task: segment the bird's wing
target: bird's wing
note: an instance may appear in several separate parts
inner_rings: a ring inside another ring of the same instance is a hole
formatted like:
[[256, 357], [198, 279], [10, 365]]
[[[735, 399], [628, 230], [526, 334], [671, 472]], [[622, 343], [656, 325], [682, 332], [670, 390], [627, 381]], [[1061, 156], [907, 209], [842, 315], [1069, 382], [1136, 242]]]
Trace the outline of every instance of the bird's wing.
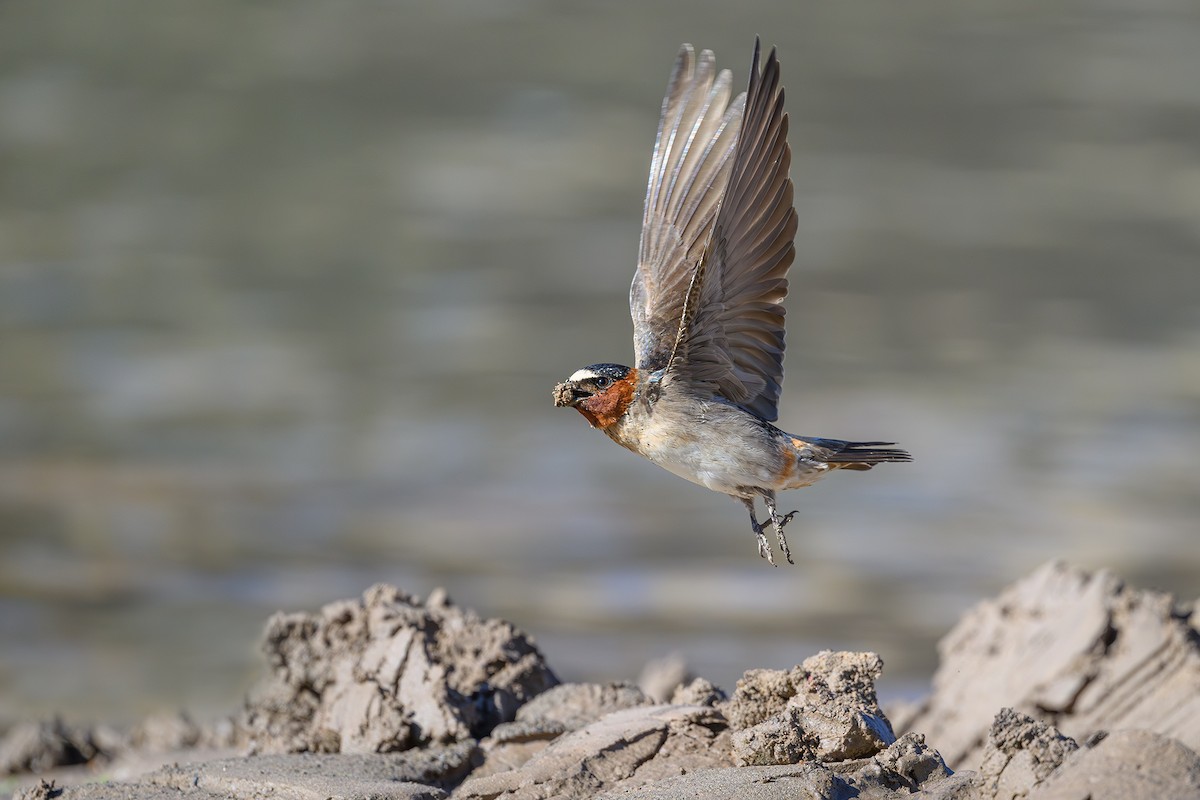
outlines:
[[684, 44], [678, 55], [664, 100], [648, 181], [638, 264], [629, 295], [634, 327], [636, 366], [645, 372], [665, 368], [674, 348], [687, 289], [707, 243], [730, 175], [745, 96], [740, 96], [731, 103], [731, 74], [727, 71], [716, 72], [714, 54], [706, 49], [697, 58], [691, 46]]
[[713, 56], [706, 51], [694, 65], [690, 47], [681, 50], [664, 103], [647, 194], [640, 261], [630, 294], [638, 368], [651, 371], [664, 368], [672, 381], [684, 381], [692, 391], [723, 397], [767, 420], [776, 420], [784, 349], [784, 310], [780, 304], [787, 293], [786, 273], [792, 262], [797, 223], [789, 174], [790, 158], [778, 60], [773, 49], [760, 72], [760, 51], [757, 41], [747, 93], [727, 105], [729, 78], [727, 71], [713, 77]]

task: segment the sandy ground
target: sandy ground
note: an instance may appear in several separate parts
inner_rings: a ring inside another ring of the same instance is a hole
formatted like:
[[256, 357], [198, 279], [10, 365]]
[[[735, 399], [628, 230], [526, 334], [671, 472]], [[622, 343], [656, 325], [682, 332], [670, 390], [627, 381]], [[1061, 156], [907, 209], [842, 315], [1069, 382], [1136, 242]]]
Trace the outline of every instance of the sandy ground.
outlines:
[[385, 584], [312, 613], [275, 614], [267, 624], [262, 642], [268, 672], [240, 710], [216, 725], [198, 726], [184, 716], [151, 717], [127, 732], [101, 727], [75, 728], [58, 721], [17, 724], [0, 736], [0, 793], [25, 800], [183, 797], [372, 798], [889, 798], [913, 795], [946, 798], [1200, 798], [1200, 612], [1167, 595], [1128, 587], [1117, 577], [1052, 562], [967, 613], [940, 643], [941, 662], [926, 700], [908, 708], [881, 709], [874, 689], [885, 663], [876, 653], [821, 652], [790, 670], [748, 670], [730, 693], [669, 663], [634, 683], [561, 684], [528, 633], [456, 606], [440, 591], [423, 600]]

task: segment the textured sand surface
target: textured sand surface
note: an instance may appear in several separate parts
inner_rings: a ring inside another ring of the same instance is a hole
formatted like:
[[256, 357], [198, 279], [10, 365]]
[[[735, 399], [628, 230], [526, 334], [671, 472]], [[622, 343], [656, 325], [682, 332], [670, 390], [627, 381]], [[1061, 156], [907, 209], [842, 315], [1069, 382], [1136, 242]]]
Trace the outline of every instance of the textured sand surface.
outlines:
[[651, 676], [655, 698], [631, 683], [560, 684], [531, 637], [508, 623], [456, 607], [441, 591], [423, 601], [387, 585], [373, 586], [361, 599], [332, 603], [316, 613], [276, 614], [267, 624], [263, 644], [269, 670], [242, 709], [218, 726], [197, 726], [184, 717], [151, 718], [131, 731], [71, 727], [59, 722], [18, 724], [0, 739], [0, 769], [11, 776], [9, 787], [22, 800], [140, 798], [492, 798], [870, 798], [924, 797], [990, 800], [1013, 798], [1200, 798], [1200, 691], [1200, 640], [1194, 610], [1165, 595], [1133, 589], [1111, 575], [1050, 563], [969, 612], [941, 643], [942, 661], [928, 699], [891, 721], [876, 699], [875, 684], [885, 665], [877, 653], [819, 652], [790, 670], [748, 670], [730, 695], [700, 677], [682, 682], [679, 665], [665, 665], [677, 684], [664, 703], [664, 681]]

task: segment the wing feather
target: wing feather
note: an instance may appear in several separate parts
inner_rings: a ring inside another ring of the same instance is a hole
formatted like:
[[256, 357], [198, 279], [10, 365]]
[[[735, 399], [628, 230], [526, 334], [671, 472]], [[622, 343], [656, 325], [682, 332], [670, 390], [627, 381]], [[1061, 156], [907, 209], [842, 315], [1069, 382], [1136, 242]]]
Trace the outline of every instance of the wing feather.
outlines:
[[650, 372], [665, 367], [675, 344], [687, 290], [709, 237], [731, 172], [744, 100], [742, 95], [730, 102], [732, 78], [728, 71], [716, 71], [714, 54], [703, 50], [698, 58], [689, 44], [679, 51], [664, 100], [648, 181], [638, 266], [630, 291], [631, 314], [634, 322], [636, 366]]
[[[688, 391], [722, 397], [768, 420], [776, 420], [784, 351], [784, 310], [780, 304], [788, 292], [787, 272], [793, 260], [797, 218], [793, 207], [788, 126], [778, 60], [773, 49], [760, 71], [760, 51], [757, 41], [748, 91], [723, 110], [712, 80], [711, 53], [702, 53], [699, 68], [690, 68], [690, 47], [682, 50], [666, 97], [660, 131], [677, 129], [682, 125], [695, 132], [681, 147], [677, 136], [658, 139], [647, 197], [641, 257], [631, 293], [638, 367], [651, 370], [665, 367], [672, 382], [681, 381]], [[672, 179], [664, 201], [659, 185], [668, 173]], [[712, 98], [705, 106], [694, 100], [701, 95]], [[722, 123], [711, 122], [720, 113]]]

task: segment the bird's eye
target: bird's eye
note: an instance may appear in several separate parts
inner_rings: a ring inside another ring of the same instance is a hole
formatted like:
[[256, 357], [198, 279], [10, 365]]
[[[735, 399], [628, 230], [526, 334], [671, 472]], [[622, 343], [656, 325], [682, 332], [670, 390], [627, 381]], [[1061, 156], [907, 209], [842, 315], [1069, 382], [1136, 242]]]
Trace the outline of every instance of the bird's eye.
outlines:
[[602, 376], [595, 379], [595, 383], [597, 387], [601, 389], [605, 389], [609, 387], [612, 383], [612, 379], [606, 376]]

